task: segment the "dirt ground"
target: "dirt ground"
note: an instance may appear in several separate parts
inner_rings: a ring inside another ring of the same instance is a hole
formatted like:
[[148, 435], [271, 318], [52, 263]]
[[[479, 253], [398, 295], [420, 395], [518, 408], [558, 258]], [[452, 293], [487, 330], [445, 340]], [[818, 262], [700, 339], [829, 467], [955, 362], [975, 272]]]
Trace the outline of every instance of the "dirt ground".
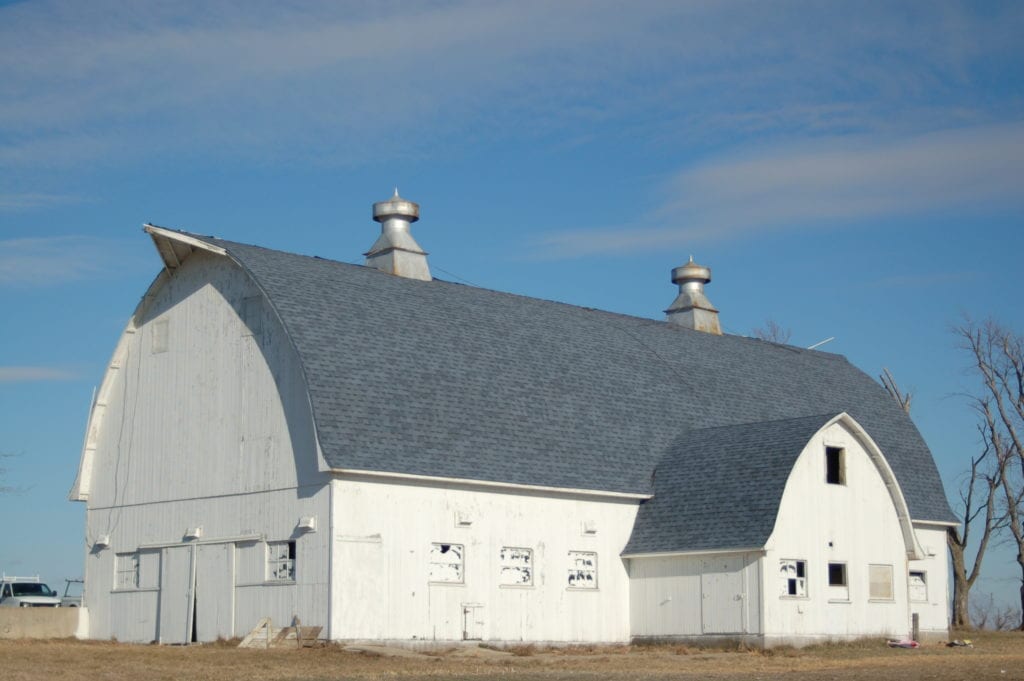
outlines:
[[826, 679], [858, 681], [894, 679], [900, 681], [933, 680], [977, 681], [991, 679], [1024, 680], [1024, 632], [974, 634], [974, 648], [948, 648], [936, 643], [915, 650], [889, 649], [882, 640], [796, 649], [783, 648], [770, 651], [700, 649], [677, 645], [653, 646], [609, 646], [582, 648], [544, 649], [528, 646], [501, 652], [479, 647], [458, 648], [426, 654], [390, 656], [389, 651], [368, 646], [359, 650], [330, 646], [298, 650], [243, 650], [226, 644], [180, 647], [166, 647], [99, 642], [19, 640], [0, 641], [0, 678], [9, 681], [60, 681], [69, 680], [138, 681], [190, 679], [229, 681], [360, 679], [483, 679], [566, 680], [713, 679], [717, 680]]

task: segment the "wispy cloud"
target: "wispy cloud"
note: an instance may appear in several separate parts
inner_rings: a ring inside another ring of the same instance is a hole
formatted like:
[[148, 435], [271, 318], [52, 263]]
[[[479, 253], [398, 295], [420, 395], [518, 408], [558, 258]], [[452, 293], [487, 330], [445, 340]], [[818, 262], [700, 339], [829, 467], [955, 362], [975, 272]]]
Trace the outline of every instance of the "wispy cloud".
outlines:
[[70, 370], [52, 367], [30, 366], [0, 366], [0, 383], [58, 381], [76, 380], [79, 376]]
[[81, 236], [64, 236], [60, 237], [26, 238], [0, 240], [0, 285], [51, 285], [65, 283], [99, 275], [109, 271], [109, 267], [116, 259], [119, 251], [118, 244], [96, 238]]
[[154, 152], [193, 154], [224, 152], [262, 157], [322, 157], [333, 162], [415, 153], [419, 150], [521, 136], [620, 135], [640, 145], [679, 136], [706, 141], [800, 129], [816, 134], [914, 126], [923, 118], [949, 122], [958, 117], [988, 119], [999, 106], [985, 89], [988, 64], [1015, 60], [1024, 10], [1014, 2], [976, 13], [945, 2], [896, 8], [850, 3], [681, 3], [670, 0], [638, 0], [627, 7], [611, 0], [522, 0], [516, 3], [461, 0], [422, 4], [342, 2], [286, 3], [267, 0], [174, 3], [55, 0], [0, 6], [0, 164], [74, 164], [89, 158], [143, 157]]
[[24, 210], [58, 205], [76, 202], [81, 199], [73, 196], [38, 193], [26, 193], [6, 194], [0, 193], [0, 211], [7, 210]]
[[[538, 250], [541, 257], [557, 258], [627, 251], [640, 251], [702, 241], [725, 240], [756, 232], [833, 228], [854, 220], [918, 214], [925, 215], [982, 204], [1024, 205], [1019, 181], [1024, 175], [1024, 123], [942, 131], [911, 137], [833, 137], [719, 159], [682, 170], [666, 182], [664, 200], [639, 224], [597, 229], [556, 231], [543, 239]], [[670, 225], [650, 229], [651, 224]]]

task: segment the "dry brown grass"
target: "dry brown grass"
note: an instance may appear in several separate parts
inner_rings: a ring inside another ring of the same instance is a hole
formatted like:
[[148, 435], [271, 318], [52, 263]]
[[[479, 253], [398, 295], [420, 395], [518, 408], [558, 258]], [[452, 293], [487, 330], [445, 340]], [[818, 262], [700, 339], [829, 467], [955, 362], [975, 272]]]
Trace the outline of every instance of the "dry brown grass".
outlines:
[[528, 645], [514, 647], [503, 654], [488, 651], [479, 657], [460, 647], [412, 657], [391, 657], [350, 652], [336, 645], [300, 650], [241, 650], [225, 642], [205, 646], [167, 647], [67, 640], [43, 641], [0, 641], [0, 678], [12, 681], [153, 681], [187, 679], [218, 681], [317, 681], [331, 679], [456, 679], [469, 680], [506, 678], [555, 680], [614, 679], [625, 681], [666, 678], [735, 680], [762, 679], [836, 679], [842, 681], [873, 681], [881, 679], [954, 681], [1024, 680], [1024, 634], [1017, 631], [974, 635], [975, 648], [950, 648], [931, 644], [915, 650], [889, 649], [879, 640], [798, 649], [780, 647], [771, 651], [706, 649], [676, 644], [648, 646], [576, 646], [552, 648]]

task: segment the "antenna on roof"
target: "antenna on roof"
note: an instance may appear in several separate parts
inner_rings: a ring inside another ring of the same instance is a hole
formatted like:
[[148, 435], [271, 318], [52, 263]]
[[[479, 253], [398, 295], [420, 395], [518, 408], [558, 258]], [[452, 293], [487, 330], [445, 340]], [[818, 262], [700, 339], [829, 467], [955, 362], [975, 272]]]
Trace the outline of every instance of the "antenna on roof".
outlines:
[[835, 337], [829, 337], [810, 346], [805, 349], [811, 350], [815, 349], [825, 344], [835, 340]]

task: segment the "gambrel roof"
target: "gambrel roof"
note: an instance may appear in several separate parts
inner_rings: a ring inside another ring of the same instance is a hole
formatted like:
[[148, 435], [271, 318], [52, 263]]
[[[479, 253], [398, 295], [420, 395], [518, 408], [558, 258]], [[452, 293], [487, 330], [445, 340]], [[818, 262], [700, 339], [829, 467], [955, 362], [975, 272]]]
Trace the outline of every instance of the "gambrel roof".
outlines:
[[912, 422], [879, 384], [838, 355], [735, 336], [716, 336], [645, 319], [483, 289], [439, 280], [421, 281], [389, 275], [375, 269], [157, 228], [148, 228], [169, 266], [168, 248], [179, 262], [193, 245], [227, 256], [254, 279], [279, 317], [304, 367], [318, 439], [326, 463], [334, 469], [384, 472], [637, 495], [652, 495], [655, 470], [680, 463], [678, 444], [693, 430], [848, 413], [872, 435], [894, 470], [914, 519], [954, 522], [932, 456]]
[[629, 555], [745, 549], [759, 549], [766, 546], [774, 530], [782, 498], [793, 467], [813, 436], [832, 424], [841, 423], [861, 442], [889, 491], [910, 554], [915, 558], [924, 557], [913, 531], [906, 500], [884, 454], [864, 428], [846, 413], [829, 414], [689, 430], [678, 439], [656, 467], [653, 498], [641, 505], [628, 544], [622, 553]]

